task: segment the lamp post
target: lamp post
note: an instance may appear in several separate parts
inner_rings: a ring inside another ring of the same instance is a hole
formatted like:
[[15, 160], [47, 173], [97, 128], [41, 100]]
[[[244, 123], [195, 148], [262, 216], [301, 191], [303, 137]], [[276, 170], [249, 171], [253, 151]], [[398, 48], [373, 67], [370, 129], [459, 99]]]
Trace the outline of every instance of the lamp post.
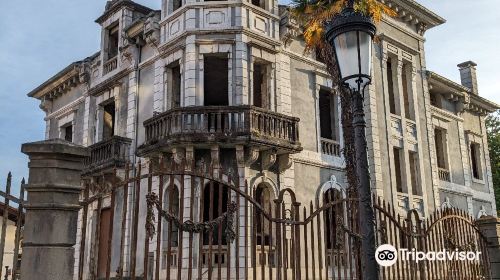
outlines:
[[361, 238], [361, 270], [363, 280], [379, 279], [379, 267], [375, 259], [375, 219], [371, 195], [370, 178], [367, 155], [367, 144], [365, 134], [366, 123], [363, 105], [364, 92], [367, 85], [371, 83], [371, 69], [372, 41], [377, 29], [370, 18], [354, 10], [354, 0], [349, 0], [347, 7], [331, 21], [326, 24], [326, 38], [333, 48], [336, 56], [337, 65], [340, 72], [340, 84], [351, 92], [353, 111], [353, 121], [356, 158], [356, 170], [358, 182], [359, 206], [359, 218]]

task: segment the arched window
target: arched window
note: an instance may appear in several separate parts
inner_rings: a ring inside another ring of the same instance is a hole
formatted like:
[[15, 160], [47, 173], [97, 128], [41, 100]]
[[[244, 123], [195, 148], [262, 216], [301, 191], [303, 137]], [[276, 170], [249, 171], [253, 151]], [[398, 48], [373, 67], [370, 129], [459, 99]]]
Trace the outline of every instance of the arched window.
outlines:
[[[271, 235], [271, 225], [268, 219], [266, 219], [262, 213], [258, 209], [255, 216], [256, 234], [256, 239], [257, 245], [265, 245], [269, 246], [272, 244]], [[272, 216], [272, 199], [271, 188], [262, 183], [257, 186], [255, 191], [254, 198], [264, 211]]]
[[[228, 197], [229, 193], [227, 187], [221, 184], [213, 183], [212, 182], [206, 184], [204, 188], [203, 195], [203, 222], [209, 221], [214, 219], [220, 216], [227, 211], [228, 201]], [[226, 245], [227, 243], [226, 233], [225, 230], [226, 226], [225, 222], [220, 225], [210, 232], [208, 231], [204, 232], [203, 241], [203, 245], [209, 245], [212, 239], [211, 245], [219, 245], [219, 239], [221, 241], [220, 245]]]
[[[163, 222], [162, 234], [163, 262], [163, 267], [166, 267], [169, 244], [170, 243], [171, 254], [176, 253], [171, 251], [173, 247], [174, 252], [177, 248], [179, 243], [179, 230], [177, 225], [164, 219]], [[176, 185], [167, 185], [169, 187], [166, 188], [163, 199], [163, 209], [174, 215], [178, 217], [179, 213], [179, 191]], [[174, 258], [170, 257], [170, 262], [173, 262]], [[171, 265], [176, 265], [174, 264], [171, 263]]]
[[[324, 212], [325, 228], [325, 243], [328, 249], [340, 249], [342, 246], [341, 241], [336, 239], [338, 239], [338, 234], [340, 229], [337, 228], [337, 221], [342, 221], [344, 218], [343, 203], [337, 204], [327, 208]], [[323, 205], [333, 202], [339, 201], [343, 198], [341, 192], [333, 188], [330, 188], [324, 192], [323, 199]]]

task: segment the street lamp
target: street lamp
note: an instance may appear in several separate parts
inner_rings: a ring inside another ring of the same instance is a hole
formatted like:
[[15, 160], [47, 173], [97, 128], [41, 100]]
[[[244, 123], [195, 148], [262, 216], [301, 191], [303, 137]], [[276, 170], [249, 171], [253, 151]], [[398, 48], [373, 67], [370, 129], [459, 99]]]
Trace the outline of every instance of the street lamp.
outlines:
[[363, 107], [363, 102], [365, 87], [371, 83], [372, 40], [377, 29], [370, 18], [353, 9], [354, 0], [349, 0], [348, 5], [342, 12], [326, 24], [326, 38], [334, 50], [336, 61], [340, 74], [340, 84], [350, 91], [352, 99], [354, 136], [356, 156], [356, 170], [358, 182], [359, 206], [359, 218], [361, 238], [361, 266], [362, 280], [379, 279], [379, 268], [375, 260], [375, 216], [371, 197], [370, 178], [367, 155], [367, 144], [365, 134], [366, 123]]

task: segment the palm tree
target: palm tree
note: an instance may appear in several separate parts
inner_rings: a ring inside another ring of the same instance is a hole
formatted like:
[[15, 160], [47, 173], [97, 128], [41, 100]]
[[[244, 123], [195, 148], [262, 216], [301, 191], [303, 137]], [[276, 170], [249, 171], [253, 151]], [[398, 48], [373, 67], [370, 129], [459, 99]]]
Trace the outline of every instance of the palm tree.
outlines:
[[[324, 29], [325, 23], [333, 19], [333, 17], [340, 13], [348, 4], [349, 0], [292, 0], [291, 11], [292, 15], [303, 29], [303, 35], [306, 45], [306, 52], [318, 48], [324, 48], [327, 44], [324, 37]], [[358, 0], [354, 5], [355, 10], [362, 13], [367, 16], [371, 17], [376, 24], [381, 21], [383, 14], [394, 16], [397, 14], [392, 9], [376, 0]]]

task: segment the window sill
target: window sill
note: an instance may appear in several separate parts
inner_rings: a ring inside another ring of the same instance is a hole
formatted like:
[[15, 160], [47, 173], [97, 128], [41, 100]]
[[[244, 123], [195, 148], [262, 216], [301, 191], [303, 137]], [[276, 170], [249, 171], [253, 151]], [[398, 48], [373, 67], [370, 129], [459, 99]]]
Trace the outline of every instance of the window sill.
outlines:
[[473, 177], [472, 180], [473, 183], [481, 184], [484, 185], [485, 183], [486, 182], [482, 179], [478, 179]]

